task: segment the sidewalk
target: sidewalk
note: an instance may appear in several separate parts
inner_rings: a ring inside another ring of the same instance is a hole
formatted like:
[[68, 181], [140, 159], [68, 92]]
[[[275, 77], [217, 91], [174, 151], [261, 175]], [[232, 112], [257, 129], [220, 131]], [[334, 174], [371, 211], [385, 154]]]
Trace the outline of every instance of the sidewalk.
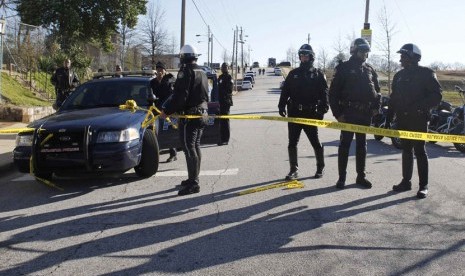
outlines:
[[[0, 174], [7, 172], [14, 169], [13, 158], [13, 154], [12, 152], [15, 146], [15, 140], [16, 136], [15, 132], [10, 134], [0, 134]], [[26, 127], [27, 123], [13, 122], [4, 122], [0, 121], [0, 130], [17, 129]]]

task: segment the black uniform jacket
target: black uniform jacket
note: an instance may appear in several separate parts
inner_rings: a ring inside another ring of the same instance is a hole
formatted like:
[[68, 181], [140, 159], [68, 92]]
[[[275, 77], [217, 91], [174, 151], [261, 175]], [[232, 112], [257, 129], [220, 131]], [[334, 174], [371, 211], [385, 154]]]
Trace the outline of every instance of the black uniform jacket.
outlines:
[[420, 66], [416, 66], [403, 69], [396, 73], [393, 79], [392, 86], [392, 93], [390, 97], [389, 105], [390, 117], [395, 113], [399, 123], [399, 127], [405, 130], [425, 131], [427, 127], [426, 123], [428, 119], [430, 109], [439, 104], [442, 98], [442, 89], [433, 70]]
[[173, 75], [169, 73], [164, 75], [160, 81], [159, 82], [157, 78], [155, 78], [150, 81], [150, 85], [153, 93], [156, 96], [157, 100], [157, 107], [161, 107], [166, 100], [172, 95], [173, 91], [173, 85], [175, 80]]
[[[337, 118], [344, 114], [347, 111], [353, 110], [359, 113], [363, 110], [369, 115], [371, 116], [371, 111], [378, 110], [380, 105], [380, 88], [377, 74], [371, 65], [365, 62], [358, 60], [354, 55], [349, 60], [338, 65], [335, 70], [335, 74], [330, 87], [329, 94], [329, 99], [331, 108], [333, 115]], [[352, 109], [349, 105], [355, 106], [357, 109]]]
[[59, 67], [52, 76], [51, 79], [51, 83], [59, 90], [68, 90], [73, 89], [79, 85], [79, 80], [76, 74], [71, 70], [63, 67]]
[[208, 107], [208, 80], [205, 72], [195, 64], [184, 64], [178, 73], [176, 81], [174, 85], [174, 91], [173, 95], [165, 104], [164, 110], [167, 115], [169, 115], [175, 112], [180, 112], [187, 111], [193, 108], [201, 108], [206, 110]]
[[228, 73], [223, 73], [223, 74], [219, 76], [218, 80], [219, 96], [219, 102], [221, 106], [225, 106], [227, 105], [232, 106], [233, 104], [232, 95], [233, 87], [233, 83], [232, 76]]
[[289, 105], [289, 109], [293, 109], [300, 105], [305, 109], [317, 108], [313, 110], [321, 115], [328, 111], [328, 87], [325, 75], [322, 71], [313, 67], [308, 68], [301, 66], [290, 71], [286, 78], [282, 89], [278, 107], [281, 109], [285, 108], [288, 103]]

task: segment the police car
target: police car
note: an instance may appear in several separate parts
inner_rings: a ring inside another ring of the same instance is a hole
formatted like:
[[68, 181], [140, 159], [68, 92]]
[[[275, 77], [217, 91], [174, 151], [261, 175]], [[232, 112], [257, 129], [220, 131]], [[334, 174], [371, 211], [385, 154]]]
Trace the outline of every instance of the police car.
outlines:
[[[151, 92], [150, 83], [153, 74], [151, 70], [136, 72], [123, 72], [124, 78], [108, 78], [112, 73], [97, 73], [96, 78], [81, 85], [70, 95], [56, 113], [33, 122], [28, 125], [31, 131], [19, 133], [16, 139], [16, 146], [13, 152], [15, 164], [20, 172], [29, 173], [32, 168], [35, 175], [49, 180], [53, 174], [62, 175], [89, 173], [122, 173], [133, 168], [138, 176], [145, 178], [154, 175], [158, 170], [160, 150], [180, 147], [175, 118], [171, 118], [171, 124], [161, 118], [151, 125], [142, 124], [147, 116], [147, 111], [139, 110], [134, 112], [120, 109], [120, 105], [125, 104], [129, 100], [134, 100], [139, 107], [148, 109], [150, 104], [147, 99]], [[204, 144], [217, 144], [219, 140], [219, 121], [211, 118], [200, 143]], [[212, 115], [219, 115], [219, 103], [213, 101], [208, 103], [208, 112]], [[212, 85], [211, 98], [215, 98], [217, 85]], [[216, 80], [216, 76], [209, 74], [208, 78]]]

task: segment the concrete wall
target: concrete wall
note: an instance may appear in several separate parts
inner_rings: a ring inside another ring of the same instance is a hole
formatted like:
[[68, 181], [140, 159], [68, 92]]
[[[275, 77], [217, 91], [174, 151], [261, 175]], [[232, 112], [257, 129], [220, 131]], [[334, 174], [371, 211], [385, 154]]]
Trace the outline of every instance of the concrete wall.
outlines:
[[51, 106], [47, 107], [22, 107], [4, 106], [0, 106], [0, 120], [7, 121], [28, 123], [54, 113], [55, 111]]

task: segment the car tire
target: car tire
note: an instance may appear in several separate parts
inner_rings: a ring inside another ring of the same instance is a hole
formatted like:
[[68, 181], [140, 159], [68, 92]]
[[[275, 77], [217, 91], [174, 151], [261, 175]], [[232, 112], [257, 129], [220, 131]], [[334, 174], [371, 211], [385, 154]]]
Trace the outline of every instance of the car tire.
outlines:
[[15, 162], [16, 164], [16, 166], [19, 172], [24, 173], [29, 173], [30, 171], [30, 162], [28, 161], [19, 161]]
[[455, 148], [462, 153], [465, 153], [465, 144], [463, 143], [454, 143]]
[[146, 178], [153, 176], [157, 172], [159, 164], [159, 148], [158, 143], [156, 137], [154, 133], [151, 129], [147, 129], [144, 134], [143, 138], [142, 145], [141, 159], [139, 164], [134, 169], [136, 173], [139, 177]]
[[384, 136], [376, 135], [374, 135], [375, 140], [380, 141], [384, 138]]

